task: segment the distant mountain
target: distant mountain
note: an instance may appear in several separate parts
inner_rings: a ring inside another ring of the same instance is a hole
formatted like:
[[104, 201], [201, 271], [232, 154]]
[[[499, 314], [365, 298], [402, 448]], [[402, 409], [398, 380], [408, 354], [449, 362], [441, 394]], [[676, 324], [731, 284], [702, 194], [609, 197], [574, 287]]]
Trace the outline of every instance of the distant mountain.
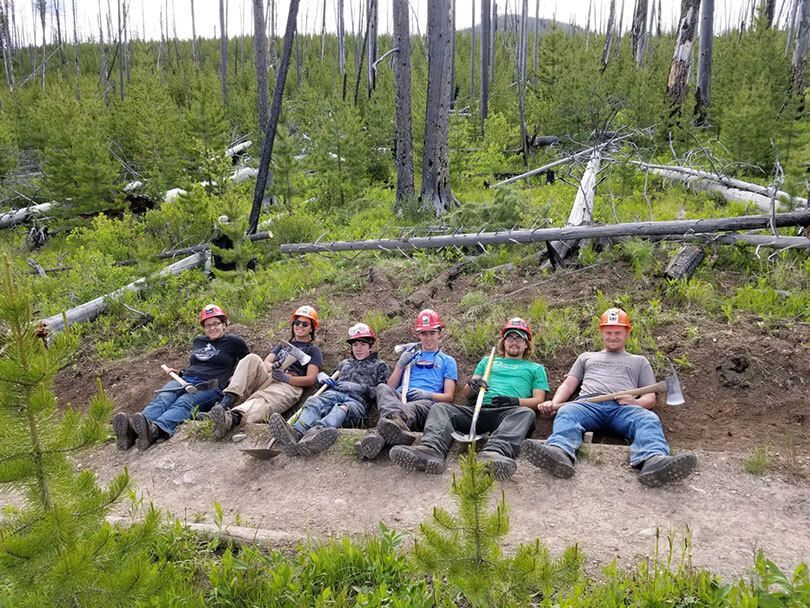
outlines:
[[[534, 30], [536, 20], [538, 24], [538, 29], [540, 33], [548, 33], [554, 27], [565, 33], [581, 33], [585, 30], [579, 26], [569, 24], [544, 18], [536, 19], [533, 17], [528, 17], [528, 30], [530, 37]], [[497, 31], [501, 32], [506, 31], [518, 31], [520, 23], [520, 15], [514, 14], [498, 15]], [[480, 34], [481, 27], [479, 21], [476, 25], [476, 34]], [[476, 14], [476, 21], [480, 20], [480, 14]], [[471, 28], [465, 28], [462, 32], [467, 32]]]

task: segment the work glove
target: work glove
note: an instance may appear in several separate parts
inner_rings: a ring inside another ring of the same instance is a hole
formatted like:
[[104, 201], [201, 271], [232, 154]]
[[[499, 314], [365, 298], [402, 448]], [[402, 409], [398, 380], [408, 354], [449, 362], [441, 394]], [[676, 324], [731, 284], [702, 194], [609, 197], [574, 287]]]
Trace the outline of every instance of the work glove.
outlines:
[[272, 378], [277, 382], [282, 383], [289, 383], [291, 377], [287, 373], [279, 369], [274, 369], [271, 374]]
[[336, 381], [327, 374], [321, 371], [317, 376], [317, 381], [321, 384], [326, 386], [331, 389], [335, 389], [337, 384]]
[[476, 379], [472, 379], [467, 383], [473, 393], [477, 395], [481, 388], [488, 389], [488, 385], [487, 381], [481, 378]]
[[496, 407], [502, 407], [519, 406], [519, 398], [515, 397], [505, 396], [501, 395], [492, 397], [491, 404]]
[[282, 364], [282, 360], [278, 359], [271, 363], [271, 369], [274, 370], [279, 369]]
[[355, 393], [362, 393], [364, 390], [364, 386], [358, 383], [353, 382], [349, 381], [340, 381], [336, 383], [336, 389], [342, 392]]
[[406, 396], [408, 401], [413, 401], [423, 399], [433, 400], [433, 393], [425, 390], [419, 389], [409, 389]]
[[419, 344], [417, 343], [410, 348], [404, 351], [401, 355], [398, 361], [397, 365], [404, 369], [415, 359], [418, 354], [419, 350]]

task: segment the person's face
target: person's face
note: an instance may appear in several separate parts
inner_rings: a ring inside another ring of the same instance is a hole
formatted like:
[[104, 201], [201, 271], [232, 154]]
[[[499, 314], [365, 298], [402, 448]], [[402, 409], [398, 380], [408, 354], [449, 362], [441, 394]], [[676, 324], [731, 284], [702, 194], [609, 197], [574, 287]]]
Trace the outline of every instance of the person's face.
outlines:
[[369, 356], [371, 351], [371, 345], [363, 340], [355, 340], [351, 342], [351, 348], [353, 356], [356, 360], [363, 360]]
[[528, 347], [528, 343], [524, 338], [513, 332], [509, 332], [504, 338], [504, 353], [507, 358], [521, 358], [527, 349]]
[[607, 326], [602, 328], [601, 332], [605, 349], [609, 352], [620, 352], [624, 350], [628, 335], [627, 329], [625, 327], [617, 326]]
[[293, 333], [296, 340], [303, 341], [308, 341], [311, 337], [312, 323], [309, 319], [301, 317], [297, 317], [293, 322]]
[[225, 324], [222, 319], [218, 317], [210, 318], [204, 321], [203, 328], [206, 335], [209, 339], [214, 340], [221, 338], [225, 332]]
[[418, 336], [420, 340], [422, 350], [429, 352], [438, 351], [442, 335], [440, 329], [433, 329], [435, 330], [430, 330], [418, 332]]

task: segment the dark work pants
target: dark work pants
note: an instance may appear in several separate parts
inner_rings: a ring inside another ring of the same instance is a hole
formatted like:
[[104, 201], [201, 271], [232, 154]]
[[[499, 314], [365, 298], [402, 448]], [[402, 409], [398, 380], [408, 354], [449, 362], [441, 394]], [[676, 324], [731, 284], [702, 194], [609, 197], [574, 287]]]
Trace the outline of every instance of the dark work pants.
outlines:
[[[518, 406], [500, 407], [502, 408], [486, 407], [481, 409], [476, 427], [476, 434], [491, 433], [486, 444], [486, 450], [496, 452], [504, 456], [516, 458], [521, 442], [534, 430], [535, 412], [527, 407]], [[421, 443], [436, 450], [446, 456], [453, 441], [452, 432], [456, 431], [465, 434], [469, 434], [474, 408], [438, 402], [433, 405], [426, 421]]]

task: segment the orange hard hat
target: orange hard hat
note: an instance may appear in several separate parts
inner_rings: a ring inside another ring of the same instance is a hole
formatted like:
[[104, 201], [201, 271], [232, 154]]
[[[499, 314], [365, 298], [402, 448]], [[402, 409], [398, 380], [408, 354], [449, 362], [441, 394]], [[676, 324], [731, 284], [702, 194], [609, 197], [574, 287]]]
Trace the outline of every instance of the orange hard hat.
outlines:
[[209, 304], [202, 308], [199, 314], [199, 323], [202, 324], [208, 319], [214, 317], [221, 317], [226, 324], [228, 321], [228, 316], [222, 308], [214, 304]]
[[291, 322], [300, 316], [308, 319], [313, 323], [313, 330], [317, 331], [319, 324], [319, 319], [318, 314], [315, 308], [307, 305], [303, 305], [296, 309], [292, 314], [290, 318]]
[[603, 327], [612, 326], [621, 326], [626, 328], [629, 333], [631, 330], [631, 325], [629, 315], [623, 310], [619, 308], [610, 308], [601, 315], [599, 326], [600, 331]]
[[509, 320], [501, 329], [501, 337], [503, 338], [510, 331], [516, 332], [528, 341], [532, 341], [532, 331], [528, 323], [520, 317], [516, 317]]
[[431, 309], [423, 309], [417, 316], [415, 323], [414, 329], [416, 332], [429, 331], [443, 328], [444, 326], [438, 313]]

